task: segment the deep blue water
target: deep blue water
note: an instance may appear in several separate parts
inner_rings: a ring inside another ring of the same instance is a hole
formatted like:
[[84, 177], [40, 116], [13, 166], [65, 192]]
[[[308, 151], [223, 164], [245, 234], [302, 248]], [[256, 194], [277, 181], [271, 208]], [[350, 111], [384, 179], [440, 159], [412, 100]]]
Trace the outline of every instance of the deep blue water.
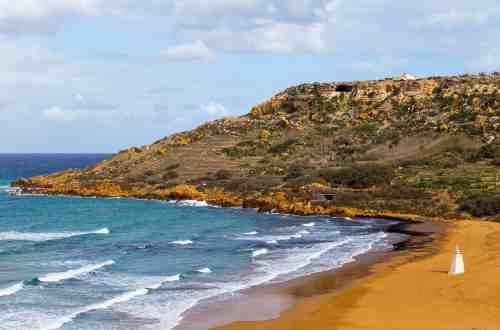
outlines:
[[81, 168], [95, 164], [104, 159], [111, 157], [111, 155], [105, 154], [0, 154], [0, 182], [22, 177], [27, 177], [52, 173], [71, 168]]
[[271, 281], [281, 281], [303, 275], [338, 267], [374, 247], [383, 247], [386, 235], [381, 230], [388, 224], [320, 217], [308, 218], [283, 215], [259, 214], [251, 210], [214, 208], [201, 203], [189, 202], [178, 204], [155, 201], [64, 197], [14, 196], [8, 193], [8, 181], [17, 177], [41, 174], [70, 167], [84, 167], [107, 156], [104, 155], [28, 155], [22, 156], [0, 155], [1, 188], [0, 195], [0, 329], [171, 329], [178, 323], [185, 311], [204, 299], [220, 299], [239, 290]]

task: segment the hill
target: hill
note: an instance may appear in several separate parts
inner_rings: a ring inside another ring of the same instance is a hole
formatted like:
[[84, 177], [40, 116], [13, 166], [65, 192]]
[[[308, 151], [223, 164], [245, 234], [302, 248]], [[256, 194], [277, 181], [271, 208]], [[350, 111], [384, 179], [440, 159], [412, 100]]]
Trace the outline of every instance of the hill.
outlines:
[[174, 134], [149, 145], [127, 149], [96, 165], [82, 170], [71, 170], [47, 176], [18, 180], [12, 184], [27, 192], [106, 196], [122, 196], [167, 199], [206, 199], [215, 204], [243, 206], [303, 214], [391, 215], [412, 214], [422, 216], [451, 218], [471, 216], [500, 219], [500, 73], [443, 77], [391, 79], [384, 80], [305, 84], [289, 88], [254, 108], [246, 115], [235, 118], [226, 118], [207, 123], [191, 131]]

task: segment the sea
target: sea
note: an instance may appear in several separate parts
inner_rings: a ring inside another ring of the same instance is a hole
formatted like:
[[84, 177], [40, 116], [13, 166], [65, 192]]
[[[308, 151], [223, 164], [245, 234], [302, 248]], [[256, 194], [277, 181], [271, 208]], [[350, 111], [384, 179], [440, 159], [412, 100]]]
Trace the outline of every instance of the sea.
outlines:
[[82, 168], [107, 158], [111, 155], [44, 155], [0, 155], [0, 329], [93, 329], [135, 329], [174, 329], [182, 319], [185, 312], [200, 303], [230, 299], [245, 289], [267, 283], [280, 282], [319, 272], [336, 269], [369, 251], [390, 249], [389, 236], [384, 230], [394, 222], [330, 217], [303, 217], [279, 214], [263, 214], [251, 209], [214, 207], [199, 201], [173, 202], [108, 198], [88, 198], [53, 196], [21, 196], [13, 194], [9, 184], [16, 178], [50, 173], [69, 168]]

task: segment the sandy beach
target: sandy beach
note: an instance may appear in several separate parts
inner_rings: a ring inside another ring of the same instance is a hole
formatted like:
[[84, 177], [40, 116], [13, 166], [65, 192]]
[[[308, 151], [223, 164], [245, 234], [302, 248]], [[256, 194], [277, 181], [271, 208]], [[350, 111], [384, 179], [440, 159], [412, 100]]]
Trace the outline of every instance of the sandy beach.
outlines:
[[[288, 287], [297, 298], [296, 303], [277, 318], [265, 321], [237, 322], [217, 329], [220, 330], [258, 330], [363, 329], [500, 329], [500, 224], [489, 222], [461, 221], [449, 227], [446, 233], [432, 243], [403, 252], [397, 252], [389, 259], [369, 266], [369, 276], [358, 267], [344, 269], [340, 272], [349, 275], [349, 271], [353, 271], [352, 278], [358, 278], [342, 286], [320, 284], [330, 279], [330, 283], [334, 283], [335, 276], [342, 278], [339, 274], [313, 278]], [[464, 253], [466, 271], [465, 275], [451, 276], [447, 274], [456, 243], [460, 245]]]

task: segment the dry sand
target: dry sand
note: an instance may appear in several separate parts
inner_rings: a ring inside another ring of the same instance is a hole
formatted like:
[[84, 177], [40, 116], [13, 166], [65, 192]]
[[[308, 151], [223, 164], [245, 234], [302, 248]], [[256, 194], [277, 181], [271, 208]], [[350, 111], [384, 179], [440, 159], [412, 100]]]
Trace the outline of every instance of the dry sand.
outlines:
[[[454, 329], [500, 329], [500, 223], [463, 221], [456, 224], [442, 240], [426, 249], [435, 249], [436, 253], [428, 257], [421, 258], [427, 251], [416, 250], [405, 253], [372, 267], [373, 274], [358, 280], [351, 286], [328, 293], [300, 299], [293, 307], [274, 320], [236, 323], [218, 329], [221, 330], [271, 330], [370, 329], [398, 330], [409, 329]], [[447, 274], [454, 248], [457, 242], [464, 252], [466, 274], [453, 276]]]

